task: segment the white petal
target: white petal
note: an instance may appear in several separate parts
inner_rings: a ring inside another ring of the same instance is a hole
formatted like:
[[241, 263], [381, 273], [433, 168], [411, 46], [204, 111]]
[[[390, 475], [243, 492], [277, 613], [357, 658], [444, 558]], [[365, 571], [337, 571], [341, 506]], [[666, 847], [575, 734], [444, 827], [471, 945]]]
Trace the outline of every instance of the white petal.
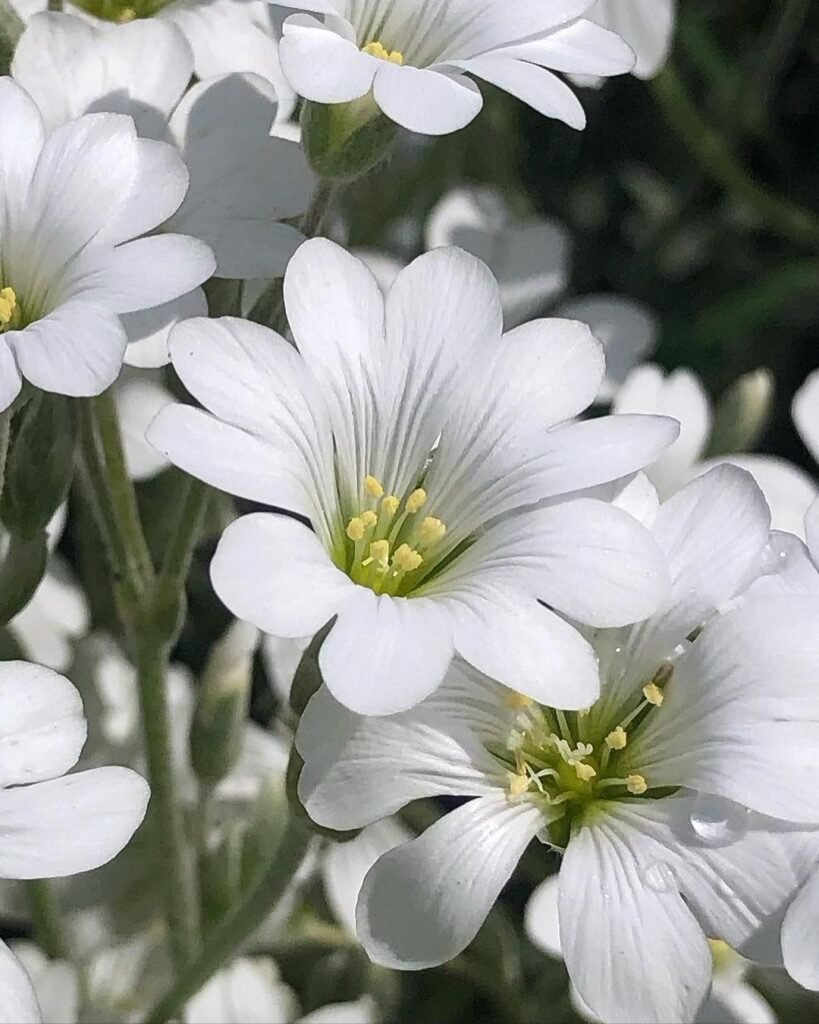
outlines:
[[184, 1019], [190, 1024], [268, 1024], [291, 1019], [295, 1000], [290, 989], [279, 980], [276, 968], [272, 961], [240, 957], [215, 974], [185, 1006]]
[[524, 927], [527, 936], [533, 944], [554, 958], [562, 960], [563, 956], [560, 938], [560, 931], [558, 911], [559, 889], [559, 877], [555, 875], [548, 878], [537, 886], [526, 904], [524, 919]]
[[22, 386], [22, 379], [11, 349], [4, 341], [0, 341], [0, 412], [5, 411], [12, 403], [19, 393]]
[[67, 679], [49, 669], [24, 662], [15, 661], [0, 664], [0, 786], [8, 786], [48, 779], [61, 775], [76, 763], [86, 739], [86, 726], [80, 694]]
[[819, 370], [812, 373], [806, 380], [795, 396], [792, 407], [793, 420], [803, 441], [812, 454], [815, 460], [819, 463]]
[[298, 1024], [376, 1024], [379, 1018], [376, 1005], [371, 996], [364, 996], [353, 1002], [328, 1004], [305, 1015], [300, 1018]]
[[274, 635], [286, 637], [302, 637], [314, 634], [347, 604], [356, 587], [347, 576], [334, 566], [326, 550], [314, 533], [297, 520], [281, 515], [257, 513], [245, 516], [230, 525], [222, 537], [211, 564], [211, 579], [219, 597], [235, 615]]
[[0, 180], [7, 203], [17, 208], [27, 200], [26, 191], [31, 180], [44, 143], [45, 133], [42, 119], [36, 105], [25, 91], [6, 76], [0, 82], [0, 108], [6, 130], [15, 141], [14, 146], [3, 146], [0, 158]]
[[473, 121], [482, 108], [483, 100], [479, 89], [464, 76], [447, 74], [432, 70], [382, 62], [383, 66], [378, 68], [373, 85], [374, 99], [386, 116], [408, 130], [426, 135], [438, 136], [457, 131]]
[[740, 1024], [777, 1024], [778, 1019], [771, 1006], [748, 982], [734, 977], [722, 978], [719, 973], [715, 973], [711, 992], [696, 1019], [696, 1024], [723, 1024], [726, 1020]]
[[130, 476], [136, 480], [146, 479], [156, 474], [169, 464], [167, 459], [146, 441], [146, 431], [160, 410], [173, 401], [173, 396], [153, 378], [141, 377], [124, 380], [116, 389], [115, 400], [119, 418], [126, 464]]
[[675, 19], [675, 0], [629, 0], [628, 4], [619, 0], [600, 0], [587, 15], [622, 36], [637, 55], [637, 63], [633, 72], [637, 77], [645, 79], [653, 77], [666, 60], [672, 37]]
[[[36, 998], [44, 1020], [49, 1024], [75, 1024], [80, 1018], [80, 1007], [79, 978], [76, 968], [65, 961], [48, 959], [39, 947], [30, 942], [17, 940], [12, 945], [12, 950], [17, 959], [22, 963], [34, 987]], [[15, 1022], [22, 1018], [14, 1017]]]
[[149, 796], [148, 786], [141, 777], [129, 769], [117, 767], [103, 767], [24, 787], [0, 790], [0, 829], [4, 837], [0, 851], [0, 876], [21, 879], [62, 877], [101, 866], [122, 850], [144, 818]]
[[336, 34], [308, 15], [294, 15], [285, 21], [279, 51], [283, 71], [294, 90], [307, 99], [322, 103], [340, 103], [350, 101], [362, 96], [370, 90], [378, 67], [378, 59], [361, 52], [356, 45]]
[[325, 684], [336, 699], [352, 710], [363, 715], [391, 715], [415, 706], [439, 686], [454, 655], [451, 616], [440, 603], [423, 598], [396, 598], [376, 594], [367, 587], [355, 586], [346, 597], [338, 619], [321, 648], [319, 662]]
[[563, 27], [559, 28], [540, 39], [532, 40], [504, 48], [500, 53], [507, 57], [532, 63], [561, 72], [579, 75], [610, 76], [622, 74], [632, 70], [635, 62], [634, 52], [619, 36], [584, 18], [580, 18]]
[[107, 226], [104, 236], [107, 240], [117, 243], [137, 237], [162, 225], [178, 208], [188, 188], [189, 182], [188, 171], [176, 147], [168, 143], [143, 138], [136, 140], [136, 175], [137, 183], [119, 213]]
[[810, 879], [800, 892], [788, 910], [782, 929], [782, 949], [785, 965], [792, 978], [805, 988], [814, 991], [819, 991], [819, 871], [815, 871]]
[[416, 710], [384, 718], [357, 716], [338, 703], [324, 687], [311, 698], [299, 722], [295, 746], [305, 762], [299, 781], [299, 795], [309, 815], [322, 826], [345, 830], [366, 826], [397, 811], [417, 798], [440, 795], [480, 795], [495, 792], [496, 786], [491, 777], [499, 773], [498, 765], [470, 730], [437, 714]]
[[471, 73], [518, 98], [545, 116], [557, 119], [578, 130], [585, 126], [586, 120], [582, 106], [569, 87], [556, 76], [545, 69], [532, 64], [499, 56], [482, 56], [463, 61], [450, 61], [453, 65]]
[[40, 1024], [42, 1018], [33, 987], [26, 971], [4, 942], [0, 941], [0, 1024]]
[[383, 856], [369, 872], [362, 888], [357, 911], [358, 935], [372, 961], [394, 969], [417, 969], [439, 965], [453, 958], [472, 941], [527, 846], [544, 822], [538, 810], [529, 803], [510, 803], [504, 793], [479, 798], [449, 813], [416, 838]]
[[170, 361], [168, 345], [170, 332], [179, 321], [195, 317], [207, 317], [208, 309], [204, 291], [199, 287], [188, 293], [156, 307], [122, 315], [121, 319], [128, 336], [128, 347], [126, 351], [125, 362], [130, 366], [149, 369], [164, 366]]

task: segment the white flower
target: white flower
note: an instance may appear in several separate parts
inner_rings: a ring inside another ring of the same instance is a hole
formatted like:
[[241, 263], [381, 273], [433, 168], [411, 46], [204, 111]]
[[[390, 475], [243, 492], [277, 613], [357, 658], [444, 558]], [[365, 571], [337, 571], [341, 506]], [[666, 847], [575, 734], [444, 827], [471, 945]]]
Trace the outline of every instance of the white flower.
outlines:
[[134, 480], [142, 480], [152, 477], [168, 466], [168, 460], [146, 441], [145, 433], [160, 410], [173, 401], [173, 396], [162, 384], [158, 376], [159, 370], [142, 370], [124, 374], [117, 383], [114, 394], [128, 473]]
[[[276, 94], [268, 81], [254, 74], [232, 75], [203, 81], [188, 89], [194, 70], [193, 54], [184, 36], [174, 24], [153, 19], [99, 29], [71, 15], [50, 12], [35, 16], [22, 36], [13, 61], [12, 76], [33, 96], [49, 131], [89, 111], [111, 111], [133, 115], [140, 135], [170, 140], [180, 152], [190, 175], [190, 185], [178, 209], [162, 224], [162, 232], [181, 232], [209, 244], [216, 259], [216, 275], [226, 278], [278, 277], [303, 236], [282, 220], [302, 213], [312, 191], [312, 176], [297, 144], [269, 134], [276, 110]], [[127, 360], [137, 366], [155, 366], [167, 362], [167, 334], [176, 321], [208, 313], [203, 291], [198, 290], [126, 319], [131, 341]]]
[[[749, 962], [734, 951], [723, 941], [712, 939], [709, 943], [712, 958], [713, 970], [711, 989], [695, 1018], [696, 1024], [776, 1024], [776, 1016], [768, 1003], [746, 980]], [[538, 886], [527, 904], [524, 917], [525, 930], [531, 941], [550, 956], [563, 961], [558, 910], [559, 900], [559, 879], [553, 875]], [[595, 1024], [601, 1020], [585, 1005], [574, 988], [570, 986], [570, 994], [574, 1008], [580, 1017]]]
[[[82, 0], [74, 4], [67, 1], [64, 6], [66, 11], [99, 28], [128, 23], [134, 19], [158, 18], [176, 25], [184, 34], [192, 50], [196, 77], [202, 79], [237, 72], [248, 72], [262, 76], [274, 85], [279, 101], [277, 118], [286, 119], [292, 111], [296, 98], [281, 71], [278, 56], [278, 42], [282, 17], [264, 0], [168, 0]], [[48, 8], [47, 0], [15, 0], [13, 5], [26, 23]], [[145, 59], [153, 63], [157, 56], [146, 52]], [[165, 74], [173, 73], [166, 63], [162, 69]]]
[[[86, 738], [86, 728], [80, 696], [68, 680], [45, 668], [22, 662], [0, 663], [0, 872], [2, 878], [29, 879], [63, 877], [96, 868], [113, 858], [128, 842], [145, 815], [149, 793], [145, 781], [127, 768], [105, 767], [64, 775], [76, 763]], [[0, 943], [0, 1020], [11, 1022], [39, 1021], [40, 1015], [28, 977], [5, 945]]]
[[436, 688], [456, 650], [473, 663], [543, 697], [544, 667], [551, 666], [549, 696], [582, 707], [597, 691], [597, 668], [590, 646], [538, 598], [578, 620], [601, 625], [623, 624], [649, 614], [663, 596], [668, 579], [662, 557], [645, 530], [621, 510], [588, 498], [567, 499], [570, 492], [624, 475], [650, 460], [674, 437], [676, 424], [665, 419], [608, 417], [581, 424], [565, 424], [593, 400], [604, 370], [601, 349], [585, 326], [569, 321], [535, 321], [503, 336], [497, 285], [485, 265], [457, 249], [425, 254], [403, 271], [385, 298], [365, 266], [326, 239], [303, 244], [288, 267], [284, 287], [286, 309], [299, 351], [268, 330], [240, 320], [190, 321], [175, 328], [171, 342], [173, 365], [186, 387], [209, 411], [178, 405], [162, 410], [147, 437], [177, 465], [222, 489], [309, 518], [315, 532], [294, 518], [270, 513], [249, 514], [231, 525], [222, 537], [210, 571], [218, 595], [236, 615], [279, 637], [311, 636], [334, 616], [338, 618], [319, 655], [323, 677], [338, 700], [361, 713], [386, 714], [410, 707]]
[[2, 277], [0, 291], [0, 410], [8, 407], [20, 391], [23, 377], [43, 390], [74, 396], [91, 396], [106, 390], [120, 372], [127, 340], [119, 315], [167, 301], [189, 291], [213, 272], [212, 252], [202, 242], [176, 233], [139, 238], [165, 220], [178, 208], [187, 188], [188, 174], [172, 146], [138, 138], [131, 118], [111, 113], [89, 114], [46, 134], [41, 116], [30, 96], [9, 78], [0, 79], [0, 107], [9, 143], [0, 156], [0, 189], [2, 193]]
[[637, 58], [632, 74], [643, 79], [650, 79], [660, 70], [667, 58], [673, 35], [676, 11], [676, 0], [598, 0], [586, 15], [593, 21], [621, 36], [630, 46]]
[[652, 413], [672, 416], [680, 422], [679, 437], [646, 472], [662, 497], [669, 497], [693, 477], [720, 463], [728, 462], [749, 472], [763, 491], [772, 513], [773, 527], [801, 535], [805, 512], [819, 492], [814, 481], [797, 466], [779, 457], [755, 454], [722, 456], [703, 461], [711, 439], [713, 416], [711, 403], [697, 375], [684, 367], [666, 375], [657, 365], [645, 364], [632, 371], [617, 394], [612, 407], [614, 413]]
[[[471, 798], [415, 839], [383, 856], [366, 877], [357, 909], [358, 934], [371, 958], [386, 966], [415, 970], [449, 960], [469, 944], [533, 836], [565, 851], [560, 872], [561, 943], [570, 975], [584, 1003], [607, 1022], [690, 1021], [708, 990], [712, 963], [706, 936], [722, 939], [740, 951], [804, 880], [816, 856], [817, 836], [801, 830], [817, 820], [819, 796], [812, 773], [819, 765], [819, 633], [814, 629], [819, 600], [745, 598], [717, 614], [752, 576], [768, 535], [769, 512], [749, 475], [725, 465], [694, 481], [657, 510], [651, 527], [672, 568], [672, 593], [660, 611], [643, 625], [593, 634], [602, 674], [602, 696], [588, 711], [570, 712], [540, 705], [458, 663], [441, 688], [414, 710], [387, 718], [360, 718], [344, 710], [323, 687], [310, 701], [299, 725], [295, 743], [304, 761], [298, 792], [310, 817], [327, 828], [362, 827], [419, 798], [448, 794]], [[645, 504], [640, 480], [620, 500]]]
[[819, 370], [812, 373], [806, 380], [795, 396], [792, 407], [792, 414], [794, 422], [804, 443], [816, 461], [819, 462]]
[[388, 118], [409, 130], [434, 136], [459, 130], [475, 118], [483, 105], [480, 91], [467, 75], [474, 76], [518, 97], [544, 115], [560, 119], [576, 129], [585, 127], [585, 115], [578, 99], [552, 71], [610, 76], [630, 71], [635, 56], [620, 38], [582, 17], [594, 0], [397, 0], [295, 0], [278, 6], [299, 8], [326, 15], [323, 23], [310, 14], [294, 14], [284, 22], [280, 47], [281, 66], [295, 91], [306, 99], [326, 104], [349, 102], [371, 93], [375, 103]]

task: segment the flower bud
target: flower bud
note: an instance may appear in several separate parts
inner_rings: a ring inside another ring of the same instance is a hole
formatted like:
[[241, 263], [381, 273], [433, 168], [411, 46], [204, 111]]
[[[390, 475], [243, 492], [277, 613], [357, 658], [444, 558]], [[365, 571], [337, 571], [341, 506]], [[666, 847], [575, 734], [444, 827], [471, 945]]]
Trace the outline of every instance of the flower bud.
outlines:
[[717, 406], [708, 455], [738, 454], [752, 450], [767, 427], [770, 420], [775, 393], [774, 379], [770, 371], [762, 368], [742, 376], [725, 392]]
[[350, 181], [363, 176], [386, 158], [397, 133], [397, 126], [380, 112], [372, 97], [368, 95], [351, 102], [336, 104], [324, 104], [305, 102], [301, 117], [302, 141], [305, 153], [314, 170], [324, 179], [334, 181]]
[[192, 767], [200, 781], [214, 785], [226, 777], [235, 765], [239, 756], [246, 721], [252, 677], [253, 656], [258, 640], [258, 630], [246, 623], [237, 620], [212, 650], [205, 668], [191, 727], [190, 739]]

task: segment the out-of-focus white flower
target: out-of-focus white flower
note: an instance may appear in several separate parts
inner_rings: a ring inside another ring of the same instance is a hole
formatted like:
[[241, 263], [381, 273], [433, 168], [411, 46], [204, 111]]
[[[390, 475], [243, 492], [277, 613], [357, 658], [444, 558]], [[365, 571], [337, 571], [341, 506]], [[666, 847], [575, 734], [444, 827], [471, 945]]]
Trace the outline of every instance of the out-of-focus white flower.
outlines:
[[365, 879], [357, 909], [358, 934], [371, 958], [385, 966], [416, 970], [450, 960], [471, 941], [533, 836], [564, 851], [559, 883], [561, 944], [570, 975], [584, 1003], [602, 1019], [683, 1022], [693, 1018], [712, 980], [708, 937], [721, 938], [740, 952], [807, 877], [817, 853], [816, 821], [819, 805], [812, 769], [819, 766], [818, 599], [750, 596], [731, 602], [755, 574], [768, 537], [769, 516], [763, 497], [748, 474], [724, 465], [690, 484], [651, 514], [639, 478], [617, 500], [644, 507], [655, 538], [670, 562], [672, 591], [658, 614], [632, 628], [591, 632], [603, 679], [600, 699], [583, 712], [541, 706], [458, 662], [438, 691], [411, 711], [386, 718], [358, 717], [341, 707], [324, 687], [309, 701], [295, 739], [304, 763], [298, 792], [310, 816], [325, 827], [346, 829], [368, 825], [418, 798], [445, 795], [475, 798], [447, 814], [418, 838], [382, 856]]
[[[227, 278], [279, 277], [302, 236], [282, 220], [300, 214], [307, 205], [313, 179], [298, 145], [269, 134], [278, 101], [270, 82], [254, 74], [236, 74], [204, 81], [187, 90], [195, 67], [191, 50], [182, 32], [172, 23], [149, 19], [100, 29], [70, 15], [50, 12], [34, 16], [21, 39], [12, 62], [12, 76], [34, 97], [49, 131], [89, 111], [111, 111], [133, 115], [140, 135], [172, 141], [183, 157], [191, 180], [181, 204], [162, 226], [162, 232], [181, 232], [209, 244], [216, 259], [216, 275]], [[208, 313], [203, 291], [198, 290], [130, 317], [126, 322], [131, 342], [127, 361], [140, 366], [155, 366], [167, 362], [167, 334], [177, 320]]]
[[806, 511], [819, 492], [814, 481], [797, 466], [779, 457], [763, 455], [731, 455], [702, 461], [712, 435], [713, 415], [711, 403], [698, 376], [687, 368], [678, 369], [667, 375], [657, 365], [645, 364], [632, 372], [616, 395], [612, 409], [614, 413], [653, 413], [672, 416], [680, 422], [679, 437], [646, 472], [662, 497], [669, 497], [693, 477], [720, 463], [729, 462], [751, 473], [764, 493], [771, 510], [774, 528], [802, 536], [803, 522]]
[[[144, 817], [149, 794], [146, 782], [131, 769], [106, 767], [65, 775], [78, 759], [87, 735], [80, 695], [68, 680], [48, 669], [23, 662], [0, 663], [0, 833], [4, 836], [0, 853], [0, 874], [5, 878], [28, 879], [63, 877], [96, 868], [113, 858], [126, 845]], [[3, 1020], [25, 1024], [41, 1020], [28, 976], [5, 945], [0, 943], [0, 1002]]]
[[277, 6], [298, 8], [326, 16], [323, 22], [310, 14], [294, 14], [283, 23], [280, 57], [283, 70], [295, 91], [306, 99], [326, 104], [351, 102], [371, 93], [376, 106], [389, 118], [410, 131], [431, 135], [447, 134], [465, 126], [476, 117], [482, 106], [481, 92], [468, 75], [490, 83], [524, 101], [543, 115], [556, 118], [577, 129], [585, 126], [584, 110], [570, 88], [552, 71], [607, 76], [625, 73], [634, 66], [634, 53], [620, 38], [582, 17], [594, 0], [570, 0], [557, 4], [534, 0], [429, 0], [298, 0], [279, 2]]
[[133, 479], [140, 480], [152, 477], [169, 465], [168, 460], [146, 441], [145, 433], [162, 407], [173, 402], [173, 396], [161, 383], [158, 377], [160, 370], [144, 370], [124, 373], [118, 382], [114, 393], [128, 472]]
[[585, 326], [568, 320], [536, 321], [503, 335], [498, 287], [485, 265], [458, 249], [439, 250], [421, 257], [401, 273], [386, 298], [364, 265], [325, 239], [303, 244], [288, 267], [284, 288], [286, 308], [299, 351], [269, 330], [235, 319], [189, 321], [173, 330], [171, 346], [175, 371], [208, 411], [176, 404], [159, 412], [148, 439], [180, 467], [220, 488], [309, 518], [315, 532], [291, 516], [263, 513], [246, 516], [227, 528], [210, 569], [217, 593], [234, 613], [278, 637], [309, 637], [337, 614], [338, 619], [319, 652], [323, 678], [339, 700], [363, 713], [386, 714], [411, 707], [438, 686], [454, 653], [541, 696], [547, 676], [550, 696], [577, 707], [597, 693], [597, 666], [589, 644], [540, 600], [580, 621], [611, 626], [644, 617], [661, 601], [668, 582], [664, 562], [646, 530], [625, 513], [602, 501], [571, 497], [571, 492], [619, 477], [656, 457], [676, 434], [669, 419], [605, 417], [584, 423], [566, 423], [594, 399], [603, 373], [603, 353]]
[[49, 558], [48, 568], [40, 584], [26, 607], [9, 622], [8, 627], [29, 659], [57, 671], [67, 671], [73, 657], [73, 644], [87, 632], [89, 620], [88, 607], [81, 589], [73, 582], [68, 568], [58, 556], [52, 554]]
[[588, 18], [622, 37], [629, 45], [636, 56], [636, 64], [631, 72], [640, 79], [650, 79], [660, 70], [668, 56], [674, 29], [676, 10], [676, 0], [598, 0], [587, 14]]
[[88, 114], [47, 134], [37, 106], [24, 90], [8, 78], [0, 80], [0, 108], [8, 137], [13, 141], [1, 156], [3, 261], [0, 300], [0, 410], [8, 407], [20, 391], [23, 377], [43, 390], [74, 396], [91, 396], [106, 390], [120, 372], [127, 341], [120, 315], [173, 299], [195, 287], [214, 271], [210, 249], [198, 239], [171, 233], [139, 238], [175, 213], [187, 189], [188, 176], [180, 157], [169, 144], [137, 138], [131, 118], [111, 113]]
[[[750, 963], [721, 941], [713, 939], [710, 944], [713, 967], [711, 990], [693, 1021], [697, 1024], [776, 1024], [776, 1016], [767, 1001], [747, 982], [746, 977]], [[559, 896], [559, 879], [555, 875], [539, 885], [526, 905], [524, 927], [529, 938], [537, 947], [556, 959], [563, 960], [558, 912]], [[580, 1017], [595, 1024], [601, 1020], [585, 1005], [574, 987], [570, 985], [570, 994], [574, 1008]]]
[[[276, 117], [285, 120], [292, 111], [296, 97], [280, 69], [278, 47], [282, 17], [270, 4], [259, 0], [161, 0], [81, 0], [78, 4], [66, 0], [65, 10], [99, 29], [138, 20], [155, 18], [175, 24], [185, 36], [193, 53], [194, 72], [199, 80], [237, 72], [258, 74], [274, 85], [279, 101]], [[25, 22], [48, 9], [47, 0], [14, 0], [14, 6]], [[160, 54], [148, 51], [141, 56], [152, 66], [160, 66], [163, 74], [173, 74], [173, 70], [159, 60]]]
[[811, 453], [816, 461], [819, 462], [819, 370], [812, 373], [806, 380], [795, 396], [792, 407], [792, 414], [794, 422], [804, 443]]

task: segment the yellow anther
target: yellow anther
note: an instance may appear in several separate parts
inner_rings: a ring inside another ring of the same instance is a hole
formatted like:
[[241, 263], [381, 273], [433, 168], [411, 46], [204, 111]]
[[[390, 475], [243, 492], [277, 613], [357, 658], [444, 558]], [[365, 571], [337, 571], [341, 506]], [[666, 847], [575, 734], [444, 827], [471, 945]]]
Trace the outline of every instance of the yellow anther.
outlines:
[[387, 516], [392, 517], [396, 514], [400, 505], [400, 499], [393, 495], [389, 495], [384, 497], [381, 504], [381, 508]]
[[741, 962], [741, 958], [729, 944], [722, 940], [716, 939], [708, 939], [713, 965], [716, 970], [724, 970], [737, 963]]
[[346, 529], [346, 534], [348, 538], [355, 542], [361, 541], [366, 533], [366, 526], [362, 518], [358, 517], [354, 517], [349, 522]]
[[638, 795], [642, 795], [647, 791], [648, 787], [646, 780], [642, 775], [636, 774], [632, 774], [627, 777], [626, 782], [626, 788], [631, 794]]
[[373, 41], [362, 47], [362, 52], [366, 53], [377, 58], [391, 62], [402, 66], [404, 62], [403, 54], [397, 50], [388, 51], [380, 41]]
[[374, 498], [381, 498], [384, 494], [384, 487], [373, 475], [366, 475], [364, 482], [364, 486], [367, 493]]
[[506, 706], [514, 710], [523, 710], [529, 708], [534, 703], [532, 699], [525, 695], [516, 691], [510, 690], [504, 696], [504, 702]]
[[367, 529], [371, 529], [377, 524], [378, 518], [377, 514], [371, 510], [367, 510], [359, 517]]
[[127, 7], [120, 11], [116, 19], [117, 23], [123, 24], [128, 23], [136, 19], [137, 14], [134, 8], [130, 7]]
[[574, 762], [573, 766], [578, 777], [582, 781], [587, 782], [596, 777], [597, 773], [593, 766], [584, 763], [577, 761], [579, 762]]
[[[388, 541], [384, 540], [380, 540], [372, 543], [369, 548], [369, 559], [376, 562], [379, 568], [384, 569], [388, 569], [390, 549]], [[367, 564], [366, 560], [363, 564]]]
[[395, 569], [401, 572], [409, 572], [419, 568], [423, 561], [422, 556], [416, 551], [406, 544], [401, 544], [396, 550], [393, 557], [393, 565]]
[[628, 740], [626, 731], [620, 726], [606, 736], [605, 741], [607, 747], [612, 750], [621, 750], [626, 747]]
[[519, 796], [524, 794], [528, 790], [531, 780], [526, 774], [517, 774], [510, 772], [508, 774], [509, 788], [510, 796]]
[[0, 290], [0, 325], [5, 326], [12, 322], [17, 307], [17, 298], [14, 289], [10, 287], [5, 287]]
[[415, 513], [421, 509], [427, 500], [427, 494], [424, 489], [418, 488], [409, 495], [406, 505], [407, 512], [411, 514]]
[[432, 517], [425, 517], [421, 524], [418, 535], [419, 543], [424, 546], [430, 546], [442, 540], [447, 531], [445, 524], [439, 519]]
[[650, 704], [659, 707], [663, 704], [664, 698], [664, 693], [656, 683], [652, 682], [644, 686], [642, 691], [645, 698]]

